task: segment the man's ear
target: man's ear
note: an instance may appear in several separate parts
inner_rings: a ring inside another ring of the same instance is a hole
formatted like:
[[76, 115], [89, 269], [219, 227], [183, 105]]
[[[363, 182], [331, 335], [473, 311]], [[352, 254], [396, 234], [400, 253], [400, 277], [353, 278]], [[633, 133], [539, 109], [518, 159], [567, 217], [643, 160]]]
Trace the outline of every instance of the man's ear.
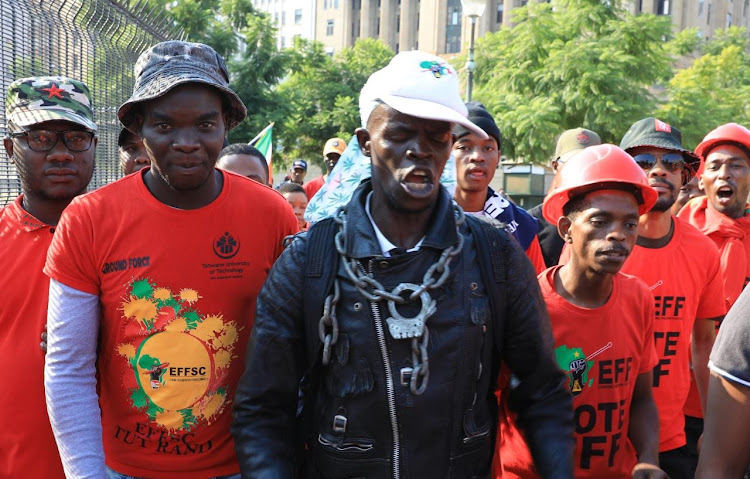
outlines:
[[572, 238], [570, 234], [570, 228], [572, 224], [571, 220], [565, 216], [561, 216], [558, 220], [557, 228], [559, 236], [564, 239], [565, 243], [572, 243]]
[[370, 157], [370, 135], [368, 131], [364, 128], [360, 127], [355, 130], [355, 134], [357, 138], [359, 146], [361, 151], [364, 156]]
[[12, 164], [15, 163], [14, 157], [13, 155], [14, 147], [12, 139], [8, 137], [7, 137], [3, 139], [4, 148], [6, 153]]
[[[698, 185], [699, 189], [705, 193], [705, 189], [703, 181], [703, 175], [701, 175], [699, 176]], [[7, 148], [6, 149], [7, 151]]]

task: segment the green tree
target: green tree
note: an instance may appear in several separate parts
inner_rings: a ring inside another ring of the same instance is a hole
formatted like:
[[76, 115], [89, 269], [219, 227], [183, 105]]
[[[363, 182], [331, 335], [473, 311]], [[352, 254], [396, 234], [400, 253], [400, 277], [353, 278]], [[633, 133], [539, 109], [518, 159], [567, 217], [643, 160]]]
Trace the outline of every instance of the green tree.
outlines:
[[532, 3], [514, 11], [515, 26], [487, 35], [479, 40], [477, 49], [476, 98], [484, 103], [495, 116], [506, 140], [503, 145], [503, 154], [536, 163], [546, 163], [554, 152], [556, 136], [566, 129], [583, 126], [597, 131], [605, 142], [617, 142], [632, 122], [651, 114], [656, 108], [656, 100], [648, 87], [669, 78], [671, 58], [664, 47], [664, 40], [671, 36], [670, 18], [646, 14], [631, 15], [614, 0], [608, 3], [597, 0], [554, 0], [550, 3]]
[[703, 43], [694, 43], [695, 50], [707, 52], [698, 58], [688, 67], [677, 72], [670, 81], [667, 90], [669, 97], [669, 102], [662, 106], [658, 113], [660, 117], [681, 129], [685, 146], [694, 148], [710, 130], [723, 123], [734, 122], [745, 124], [750, 123], [750, 55], [748, 51], [749, 43], [746, 29], [735, 27], [717, 32], [713, 40]]
[[360, 38], [352, 48], [343, 49], [333, 59], [326, 55], [321, 43], [297, 39], [292, 54], [292, 75], [278, 87], [278, 92], [287, 103], [286, 115], [280, 135], [287, 158], [305, 158], [322, 166], [322, 147], [327, 138], [338, 136], [348, 140], [360, 125], [358, 103], [359, 93], [370, 74], [386, 65], [394, 54], [390, 48], [378, 40]]

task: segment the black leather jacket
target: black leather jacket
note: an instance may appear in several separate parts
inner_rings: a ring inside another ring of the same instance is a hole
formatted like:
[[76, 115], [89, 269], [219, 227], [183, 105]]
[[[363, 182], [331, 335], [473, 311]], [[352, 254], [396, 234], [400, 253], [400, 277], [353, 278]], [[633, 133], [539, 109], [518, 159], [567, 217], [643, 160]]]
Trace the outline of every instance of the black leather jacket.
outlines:
[[[463, 251], [450, 262], [450, 277], [443, 287], [429, 292], [437, 301], [437, 311], [429, 320], [429, 383], [423, 395], [413, 395], [405, 381], [412, 363], [411, 340], [392, 339], [384, 322], [389, 315], [385, 300], [371, 305], [354, 287], [339, 262], [338, 277], [342, 291], [337, 311], [340, 334], [329, 366], [321, 366], [317, 323], [323, 311], [303, 304], [307, 245], [305, 236], [297, 237], [275, 264], [257, 300], [257, 315], [246, 362], [247, 366], [235, 398], [233, 432], [243, 478], [292, 478], [303, 462], [306, 478], [489, 478], [497, 419], [495, 390], [500, 361], [505, 361], [520, 383], [511, 391], [511, 404], [517, 410], [539, 470], [544, 477], [572, 478], [572, 414], [570, 394], [552, 354], [553, 343], [548, 318], [532, 267], [515, 241], [508, 240], [506, 290], [498, 311], [491, 311], [487, 288], [478, 267], [478, 254], [471, 233], [464, 223], [460, 229], [465, 238]], [[347, 252], [389, 290], [403, 282], [421, 284], [425, 270], [437, 260], [442, 250], [458, 241], [450, 195], [443, 189], [420, 251], [385, 259], [363, 205], [371, 187], [368, 181], [357, 189], [347, 211]], [[304, 388], [304, 421], [296, 418], [300, 380], [305, 375], [308, 386]], [[403, 316], [414, 316], [407, 305], [398, 308]]]

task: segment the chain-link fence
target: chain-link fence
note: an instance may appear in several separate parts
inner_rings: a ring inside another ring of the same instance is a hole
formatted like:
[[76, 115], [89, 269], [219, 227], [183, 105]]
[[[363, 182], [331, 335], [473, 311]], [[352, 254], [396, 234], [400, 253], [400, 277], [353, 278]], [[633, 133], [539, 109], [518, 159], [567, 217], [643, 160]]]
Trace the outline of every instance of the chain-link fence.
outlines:
[[[90, 188], [99, 187], [120, 177], [117, 143], [120, 127], [115, 110], [131, 95], [133, 84], [133, 66], [139, 54], [151, 45], [166, 39], [184, 39], [184, 34], [169, 23], [165, 12], [148, 8], [143, 0], [0, 0], [0, 96], [3, 106], [8, 86], [14, 79], [38, 75], [62, 75], [82, 80], [89, 86], [93, 99], [95, 118], [99, 128], [99, 141], [96, 153], [97, 164]], [[0, 207], [11, 201], [20, 193], [20, 182], [3, 149], [0, 155]], [[0, 137], [6, 134], [4, 108], [0, 108]]]

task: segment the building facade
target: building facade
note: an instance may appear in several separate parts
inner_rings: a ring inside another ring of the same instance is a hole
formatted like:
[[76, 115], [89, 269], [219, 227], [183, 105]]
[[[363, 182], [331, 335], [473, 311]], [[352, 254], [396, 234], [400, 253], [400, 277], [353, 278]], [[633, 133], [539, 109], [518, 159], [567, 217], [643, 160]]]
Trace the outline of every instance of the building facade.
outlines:
[[277, 35], [277, 47], [284, 48], [293, 46], [295, 36], [311, 40], [315, 40], [316, 12], [316, 0], [252, 0], [254, 9], [268, 13], [278, 30]]
[[[314, 38], [324, 44], [328, 53], [333, 54], [341, 49], [353, 46], [358, 38], [379, 38], [396, 52], [417, 49], [439, 55], [458, 54], [470, 42], [470, 21], [462, 15], [461, 0], [315, 0]], [[716, 30], [735, 25], [750, 27], [750, 0], [628, 0], [628, 8], [633, 13], [650, 13], [671, 16], [675, 31], [697, 27], [704, 38], [712, 37]], [[486, 0], [486, 7], [483, 15], [477, 19], [476, 37], [496, 31], [502, 26], [511, 24], [511, 10], [527, 4], [529, 0]], [[265, 0], [269, 2], [284, 0]]]

